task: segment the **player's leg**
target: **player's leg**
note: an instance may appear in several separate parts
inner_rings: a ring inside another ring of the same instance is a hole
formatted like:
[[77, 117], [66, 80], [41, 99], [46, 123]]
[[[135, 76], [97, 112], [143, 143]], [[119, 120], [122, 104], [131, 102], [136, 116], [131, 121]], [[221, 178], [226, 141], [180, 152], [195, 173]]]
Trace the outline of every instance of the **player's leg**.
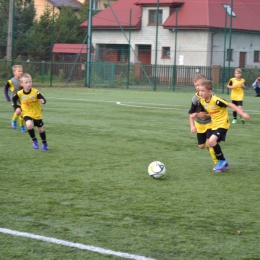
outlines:
[[35, 124], [37, 131], [38, 131], [42, 141], [42, 150], [44, 151], [48, 150], [48, 145], [46, 136], [46, 132], [44, 130], [43, 126], [44, 124], [42, 120], [35, 120]]
[[207, 129], [206, 134], [205, 132], [206, 136], [206, 141], [208, 148], [210, 154], [213, 161], [214, 166], [213, 167], [213, 171], [217, 170], [215, 168], [218, 162], [218, 160], [215, 154], [215, 152], [213, 148], [213, 147], [210, 146], [208, 142], [208, 140], [212, 134], [214, 132], [210, 129]]
[[215, 130], [208, 140], [209, 146], [213, 147], [217, 160], [218, 158], [218, 163], [215, 168], [216, 169], [215, 172], [222, 172], [228, 170], [229, 170], [230, 166], [229, 167], [228, 162], [225, 157], [219, 144], [220, 141], [225, 141], [225, 137], [227, 132], [227, 129], [220, 128], [216, 130]]
[[[237, 123], [237, 112], [235, 111], [233, 111], [233, 118], [232, 122], [233, 124]], [[236, 105], [237, 107], [237, 102], [233, 100], [232, 99], [232, 103]]]
[[27, 117], [24, 117], [25, 124], [32, 141], [33, 145], [34, 150], [35, 149], [39, 149], [39, 147], [37, 139], [35, 133], [34, 126], [34, 122], [32, 118], [25, 116]]
[[14, 129], [18, 128], [17, 127], [17, 122], [16, 122], [18, 118], [18, 116], [16, 112], [14, 112], [11, 122], [11, 127]]
[[20, 115], [19, 118], [20, 124], [20, 128], [21, 132], [26, 132], [25, 123], [22, 115]]
[[[243, 101], [237, 101], [237, 105], [242, 111], [243, 109]], [[240, 116], [241, 123], [244, 124], [245, 124], [245, 119], [244, 118]]]

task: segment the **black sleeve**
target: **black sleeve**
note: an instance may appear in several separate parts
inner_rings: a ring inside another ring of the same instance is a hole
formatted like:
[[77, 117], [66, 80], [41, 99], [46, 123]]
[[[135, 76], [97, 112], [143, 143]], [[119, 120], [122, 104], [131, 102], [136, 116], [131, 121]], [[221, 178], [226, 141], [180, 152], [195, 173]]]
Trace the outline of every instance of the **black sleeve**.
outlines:
[[217, 100], [216, 103], [218, 106], [223, 107], [227, 107], [227, 105], [220, 100]]
[[44, 100], [44, 104], [46, 104], [46, 100], [42, 94], [38, 91], [37, 94], [37, 98], [39, 99], [43, 99]]
[[12, 104], [14, 108], [15, 111], [18, 107], [20, 107], [17, 103], [17, 102], [19, 99], [18, 95], [16, 93], [12, 98], [13, 104]]
[[197, 106], [195, 104], [191, 103], [191, 106], [189, 111], [188, 114], [192, 114], [196, 112], [197, 110]]
[[4, 87], [4, 91], [5, 95], [7, 101], [10, 102], [11, 100], [8, 94], [8, 91], [10, 87], [10, 83], [8, 81]]

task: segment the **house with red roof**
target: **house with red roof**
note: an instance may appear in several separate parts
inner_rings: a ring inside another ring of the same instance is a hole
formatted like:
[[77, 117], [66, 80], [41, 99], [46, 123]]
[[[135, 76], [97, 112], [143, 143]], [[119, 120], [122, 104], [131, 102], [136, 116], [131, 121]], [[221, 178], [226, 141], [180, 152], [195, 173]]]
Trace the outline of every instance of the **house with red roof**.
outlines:
[[79, 54], [78, 61], [80, 62], [84, 62], [86, 59], [87, 48], [87, 44], [75, 44], [59, 43], [55, 43], [53, 47], [53, 61], [66, 62], [74, 62]]
[[[223, 0], [124, 0], [118, 0], [105, 9], [93, 16], [92, 25], [92, 42], [97, 54], [96, 55], [97, 60], [122, 63], [130, 61], [134, 63], [153, 64], [196, 66], [212, 66], [216, 65], [221, 66], [230, 64], [231, 67], [239, 67], [260, 68], [260, 0], [234, 0], [232, 7], [230, 1], [223, 3]], [[79, 26], [86, 29], [88, 21]]]

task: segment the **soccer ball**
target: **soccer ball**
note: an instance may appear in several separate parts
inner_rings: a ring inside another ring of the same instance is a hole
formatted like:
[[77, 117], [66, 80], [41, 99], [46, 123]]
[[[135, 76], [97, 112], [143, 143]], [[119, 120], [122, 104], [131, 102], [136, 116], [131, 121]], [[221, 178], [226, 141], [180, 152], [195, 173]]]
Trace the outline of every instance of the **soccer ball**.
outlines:
[[151, 163], [150, 164], [148, 167], [148, 174], [152, 177], [156, 179], [158, 179], [163, 178], [166, 172], [166, 168], [164, 164], [162, 162], [158, 161], [155, 161]]

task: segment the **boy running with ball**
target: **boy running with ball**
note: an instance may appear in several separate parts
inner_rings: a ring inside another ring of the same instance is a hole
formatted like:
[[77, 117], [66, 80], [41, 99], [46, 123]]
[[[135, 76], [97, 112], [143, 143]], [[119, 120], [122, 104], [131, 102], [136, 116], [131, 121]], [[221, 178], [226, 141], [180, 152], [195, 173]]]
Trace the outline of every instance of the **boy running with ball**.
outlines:
[[[201, 98], [200, 102], [203, 110], [208, 112], [211, 117], [212, 123], [212, 130], [210, 138], [208, 140], [209, 147], [213, 147], [215, 154], [218, 160], [218, 163], [215, 168], [215, 173], [223, 172], [230, 169], [230, 167], [226, 158], [225, 157], [219, 144], [221, 141], [225, 141], [226, 135], [230, 125], [230, 119], [229, 121], [228, 111], [227, 107], [230, 107], [246, 120], [250, 118], [249, 114], [245, 113], [241, 108], [232, 103], [230, 103], [221, 98], [220, 98], [213, 94], [213, 85], [211, 81], [205, 80], [200, 83], [199, 90], [199, 95]], [[195, 110], [194, 113], [190, 116], [195, 117], [196, 115]]]

